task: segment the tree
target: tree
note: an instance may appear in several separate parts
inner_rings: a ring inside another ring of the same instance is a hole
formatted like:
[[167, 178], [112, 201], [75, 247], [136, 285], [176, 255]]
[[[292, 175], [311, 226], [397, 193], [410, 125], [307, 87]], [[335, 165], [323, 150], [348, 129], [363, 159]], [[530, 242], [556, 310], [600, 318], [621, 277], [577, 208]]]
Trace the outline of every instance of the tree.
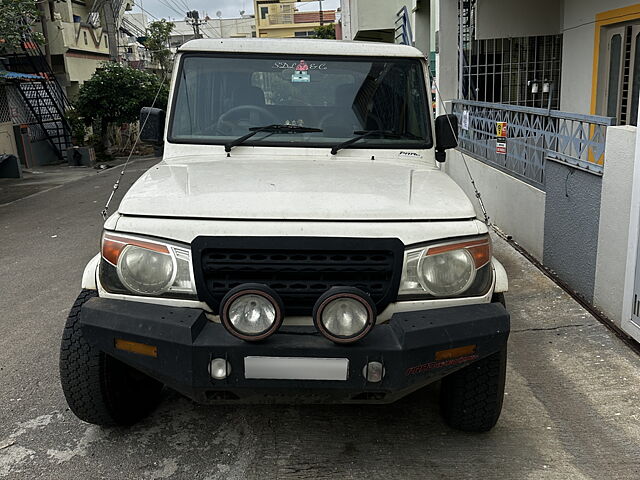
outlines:
[[32, 31], [32, 27], [36, 22], [39, 16], [36, 0], [0, 0], [0, 52], [10, 51], [18, 48], [26, 37], [30, 40], [41, 43], [45, 40], [41, 33]]
[[163, 19], [161, 20], [150, 23], [147, 29], [147, 36], [144, 42], [145, 47], [150, 51], [153, 60], [158, 62], [163, 72], [170, 68], [172, 59], [172, 53], [167, 47], [170, 35], [175, 26], [176, 25]]
[[167, 82], [151, 73], [136, 69], [124, 64], [112, 63], [105, 63], [96, 71], [92, 77], [81, 86], [77, 99], [74, 105], [78, 115], [88, 124], [98, 124], [100, 129], [100, 136], [103, 148], [108, 148], [108, 128], [112, 123], [117, 125], [134, 122], [138, 119], [141, 108], [145, 106], [151, 106], [157, 93], [158, 97], [155, 106], [159, 108], [166, 108], [168, 97], [168, 89]]
[[315, 38], [324, 39], [336, 39], [335, 24], [331, 23], [332, 24], [327, 24], [319, 26], [314, 28]]

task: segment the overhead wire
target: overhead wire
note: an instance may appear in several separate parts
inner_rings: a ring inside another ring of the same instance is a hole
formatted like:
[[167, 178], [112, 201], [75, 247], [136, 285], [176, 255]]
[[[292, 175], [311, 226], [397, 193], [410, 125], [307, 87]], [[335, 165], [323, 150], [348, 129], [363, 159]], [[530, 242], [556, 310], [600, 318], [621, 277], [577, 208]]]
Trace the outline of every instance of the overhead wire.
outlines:
[[171, 0], [158, 0], [161, 4], [175, 13], [180, 17], [184, 17], [186, 13], [186, 12], [181, 11], [177, 6], [177, 5], [172, 2], [169, 1]]
[[[594, 21], [590, 21], [562, 29], [562, 32], [564, 32], [593, 24], [597, 23], [599, 21], [597, 20], [592, 20]], [[631, 15], [627, 13], [628, 14], [623, 14], [615, 16], [609, 17], [608, 16], [607, 20], [619, 19], [624, 17], [628, 17]]]
[[187, 10], [185, 11], [191, 11], [191, 9], [189, 5], [188, 5], [186, 0], [175, 0], [180, 3], [178, 4], [181, 5]]
[[147, 10], [143, 8], [139, 5], [137, 5], [143, 13], [147, 14], [148, 15], [154, 19], [157, 20], [159, 20], [160, 19]]

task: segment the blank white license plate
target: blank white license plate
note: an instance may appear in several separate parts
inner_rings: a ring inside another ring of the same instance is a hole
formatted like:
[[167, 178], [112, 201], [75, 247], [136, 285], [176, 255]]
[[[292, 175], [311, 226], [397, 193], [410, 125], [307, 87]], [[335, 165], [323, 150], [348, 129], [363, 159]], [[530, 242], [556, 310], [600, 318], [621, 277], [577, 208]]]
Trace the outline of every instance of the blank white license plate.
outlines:
[[297, 357], [277, 357], [249, 356], [244, 358], [245, 368], [245, 379], [275, 379], [298, 380], [331, 380], [346, 381], [348, 376], [349, 359], [343, 358], [319, 358]]

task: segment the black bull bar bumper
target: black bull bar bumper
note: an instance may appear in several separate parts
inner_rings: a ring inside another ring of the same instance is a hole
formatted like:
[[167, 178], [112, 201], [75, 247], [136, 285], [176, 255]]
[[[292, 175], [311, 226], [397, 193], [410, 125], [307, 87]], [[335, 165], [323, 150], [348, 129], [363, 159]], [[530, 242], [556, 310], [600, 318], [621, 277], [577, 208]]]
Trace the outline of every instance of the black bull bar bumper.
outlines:
[[[500, 303], [480, 304], [394, 314], [389, 322], [375, 326], [367, 337], [351, 345], [336, 345], [320, 335], [311, 327], [282, 327], [280, 331], [261, 343], [248, 343], [229, 335], [221, 324], [209, 321], [202, 310], [99, 298], [93, 298], [83, 306], [81, 314], [82, 331], [88, 342], [108, 354], [164, 383], [168, 386], [201, 403], [225, 401], [274, 402], [390, 402], [506, 347], [510, 324], [509, 315]], [[265, 358], [284, 358], [286, 363], [294, 365], [299, 358], [314, 359], [322, 366], [322, 359], [339, 359], [345, 376], [339, 380], [287, 378], [278, 378], [278, 371], [272, 372], [270, 378], [247, 375], [248, 358], [253, 358], [253, 365]], [[228, 377], [217, 381], [209, 374], [209, 365], [213, 359], [226, 359], [230, 366]], [[366, 380], [366, 364], [379, 361], [384, 367], [384, 378], [375, 384]], [[123, 345], [142, 345], [141, 354], [122, 349]]]

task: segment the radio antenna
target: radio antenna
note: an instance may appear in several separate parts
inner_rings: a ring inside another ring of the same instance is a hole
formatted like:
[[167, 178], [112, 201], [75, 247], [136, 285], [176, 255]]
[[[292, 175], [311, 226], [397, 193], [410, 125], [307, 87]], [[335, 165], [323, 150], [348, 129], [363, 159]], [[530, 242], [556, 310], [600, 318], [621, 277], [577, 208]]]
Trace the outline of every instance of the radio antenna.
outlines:
[[[104, 207], [101, 213], [103, 220], [106, 220], [108, 216], [109, 208], [111, 202], [120, 185], [121, 180], [124, 175], [133, 154], [140, 140], [141, 134], [145, 127], [152, 111], [149, 111], [140, 126], [134, 143], [115, 183]], [[167, 77], [164, 73], [152, 103], [151, 108], [155, 107], [157, 100]]]

